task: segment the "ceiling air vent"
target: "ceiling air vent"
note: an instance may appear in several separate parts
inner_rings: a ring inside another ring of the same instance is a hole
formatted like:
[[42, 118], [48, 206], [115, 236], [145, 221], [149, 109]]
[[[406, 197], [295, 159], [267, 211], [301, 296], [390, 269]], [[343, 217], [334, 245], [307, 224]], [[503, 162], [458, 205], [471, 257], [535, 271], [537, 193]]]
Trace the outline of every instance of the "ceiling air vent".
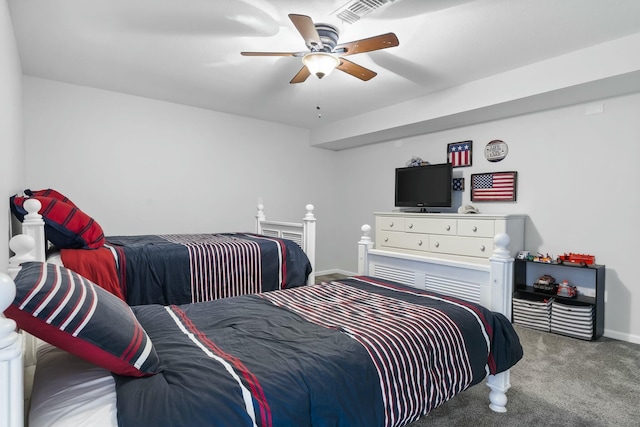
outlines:
[[392, 3], [397, 0], [355, 0], [347, 3], [332, 13], [334, 14], [344, 22], [352, 24], [356, 22], [373, 11], [387, 4]]

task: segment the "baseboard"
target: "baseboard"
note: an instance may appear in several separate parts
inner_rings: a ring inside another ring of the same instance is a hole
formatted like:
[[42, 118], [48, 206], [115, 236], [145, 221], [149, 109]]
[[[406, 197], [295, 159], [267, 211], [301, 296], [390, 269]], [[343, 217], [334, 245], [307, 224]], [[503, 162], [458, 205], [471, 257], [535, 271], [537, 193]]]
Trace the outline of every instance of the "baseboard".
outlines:
[[628, 342], [636, 344], [640, 344], [640, 336], [630, 334], [622, 333], [615, 331], [605, 329], [603, 336], [614, 339]]
[[357, 275], [357, 273], [344, 270], [336, 269], [329, 269], [331, 270], [316, 271], [315, 274], [316, 278], [318, 276], [336, 274], [341, 274], [347, 276], [352, 276]]

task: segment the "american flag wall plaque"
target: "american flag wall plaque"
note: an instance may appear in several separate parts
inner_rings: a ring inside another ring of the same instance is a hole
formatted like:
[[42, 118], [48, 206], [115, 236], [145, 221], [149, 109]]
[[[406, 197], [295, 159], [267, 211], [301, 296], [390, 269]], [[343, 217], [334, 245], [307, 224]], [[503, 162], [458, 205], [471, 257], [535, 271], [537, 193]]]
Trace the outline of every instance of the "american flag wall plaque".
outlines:
[[471, 174], [471, 201], [475, 202], [492, 201], [516, 201], [516, 190], [517, 172], [512, 171], [510, 172], [502, 172], [475, 174]]
[[449, 143], [447, 147], [447, 156], [448, 162], [452, 164], [452, 167], [464, 167], [472, 165], [472, 140], [468, 140], [454, 143]]

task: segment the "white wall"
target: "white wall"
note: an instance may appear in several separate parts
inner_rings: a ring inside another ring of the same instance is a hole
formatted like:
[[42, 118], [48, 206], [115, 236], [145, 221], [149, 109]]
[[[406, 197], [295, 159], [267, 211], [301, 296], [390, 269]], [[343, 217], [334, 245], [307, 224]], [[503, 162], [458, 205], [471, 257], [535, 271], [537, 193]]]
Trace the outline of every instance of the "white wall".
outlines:
[[24, 154], [22, 130], [21, 75], [22, 72], [7, 3], [6, 1], [0, 1], [0, 194], [5, 202], [0, 209], [0, 260], [0, 271], [6, 271], [9, 254], [8, 241], [10, 235], [9, 224], [10, 215], [8, 198], [19, 190], [24, 181], [24, 172], [22, 167], [24, 160]]
[[302, 222], [307, 202], [316, 205], [319, 238], [316, 270], [326, 269], [336, 264], [329, 236], [336, 180], [329, 172], [338, 153], [309, 147], [307, 130], [180, 105], [30, 77], [24, 77], [25, 133], [27, 159], [26, 186], [32, 188], [54, 188], [64, 193], [102, 225], [106, 235], [130, 234], [253, 231], [257, 202], [262, 197], [268, 219]]
[[[599, 263], [607, 264], [606, 336], [640, 342], [640, 291], [636, 285], [633, 253], [640, 226], [634, 219], [640, 208], [640, 199], [634, 186], [639, 180], [640, 94], [602, 100], [603, 114], [585, 115], [586, 105], [573, 106], [337, 152], [308, 147], [305, 130], [131, 96], [26, 77], [24, 78], [25, 132], [28, 159], [26, 187], [54, 187], [66, 193], [103, 225], [108, 234], [215, 231], [251, 228], [256, 200], [263, 196], [270, 217], [298, 220], [307, 201], [316, 204], [320, 235], [317, 270], [356, 271], [356, 245], [362, 223], [373, 223], [373, 212], [393, 210], [393, 170], [415, 154], [433, 163], [446, 162], [446, 144], [467, 139], [474, 140], [473, 167], [454, 169], [454, 175], [465, 177], [467, 190], [454, 196], [457, 205], [468, 202], [471, 173], [514, 170], [518, 172], [518, 201], [514, 203], [484, 203], [476, 205], [485, 213], [528, 213], [525, 249], [556, 254], [566, 251], [593, 253]], [[483, 157], [483, 147], [492, 139], [502, 139], [509, 144], [509, 155], [500, 163], [489, 163]]]
[[[604, 107], [603, 114], [585, 115], [586, 107], [594, 104], [579, 105], [405, 139], [342, 151], [337, 159], [336, 172], [341, 182], [338, 203], [344, 216], [341, 233], [336, 233], [339, 268], [354, 271], [357, 259], [352, 245], [358, 240], [360, 226], [364, 223], [374, 224], [372, 212], [393, 210], [393, 171], [415, 155], [434, 163], [445, 162], [447, 143], [470, 139], [474, 142], [473, 167], [454, 169], [454, 176], [465, 177], [466, 191], [454, 193], [458, 203], [470, 203], [470, 174], [475, 173], [513, 170], [518, 172], [517, 203], [475, 203], [482, 213], [526, 213], [529, 217], [526, 224], [526, 250], [557, 254], [567, 251], [595, 254], [597, 262], [606, 265], [606, 286], [608, 300], [605, 311], [605, 335], [640, 343], [640, 282], [635, 268], [637, 240], [640, 236], [640, 196], [636, 187], [640, 180], [640, 93], [596, 102]], [[486, 162], [483, 153], [484, 146], [493, 139], [502, 139], [510, 146], [507, 159], [497, 163]]]

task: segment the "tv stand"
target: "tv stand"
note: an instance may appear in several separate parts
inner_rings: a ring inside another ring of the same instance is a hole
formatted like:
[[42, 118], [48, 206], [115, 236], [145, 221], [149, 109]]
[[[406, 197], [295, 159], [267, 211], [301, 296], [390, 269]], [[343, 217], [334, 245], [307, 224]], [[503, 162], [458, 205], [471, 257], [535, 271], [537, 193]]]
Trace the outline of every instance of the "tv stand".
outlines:
[[375, 213], [375, 248], [393, 252], [482, 263], [488, 263], [494, 247], [493, 239], [496, 234], [505, 233], [509, 235], [510, 241], [508, 248], [513, 258], [524, 246], [524, 229], [525, 215], [511, 214], [507, 215], [440, 213], [423, 213], [421, 208], [421, 212], [391, 212]]

